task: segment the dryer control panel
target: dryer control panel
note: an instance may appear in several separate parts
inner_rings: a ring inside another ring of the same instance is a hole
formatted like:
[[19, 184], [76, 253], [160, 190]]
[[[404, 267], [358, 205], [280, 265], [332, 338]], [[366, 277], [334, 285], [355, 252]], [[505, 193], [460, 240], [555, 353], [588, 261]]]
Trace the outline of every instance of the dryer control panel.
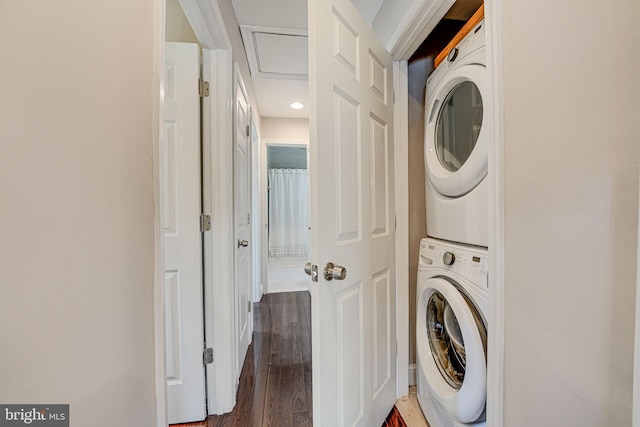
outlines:
[[446, 271], [452, 271], [480, 287], [484, 289], [488, 289], [488, 253], [487, 249], [473, 246], [451, 243], [433, 239], [422, 239], [420, 249], [420, 255], [419, 270], [436, 268], [440, 268]]

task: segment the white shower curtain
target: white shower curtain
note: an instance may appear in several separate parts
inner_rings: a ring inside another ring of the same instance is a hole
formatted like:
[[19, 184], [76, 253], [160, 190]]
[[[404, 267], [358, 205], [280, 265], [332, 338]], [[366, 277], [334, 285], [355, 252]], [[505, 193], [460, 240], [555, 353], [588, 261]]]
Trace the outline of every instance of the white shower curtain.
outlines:
[[309, 243], [309, 226], [308, 173], [306, 169], [268, 169], [269, 191], [269, 257], [307, 256]]

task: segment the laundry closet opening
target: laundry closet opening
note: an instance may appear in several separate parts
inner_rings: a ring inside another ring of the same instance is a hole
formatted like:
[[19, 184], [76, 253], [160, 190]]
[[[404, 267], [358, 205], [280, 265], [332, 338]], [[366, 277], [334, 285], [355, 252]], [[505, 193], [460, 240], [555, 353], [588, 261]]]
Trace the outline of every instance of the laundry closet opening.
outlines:
[[267, 198], [267, 267], [268, 271], [267, 292], [272, 293], [309, 290], [309, 281], [302, 268], [308, 259], [310, 236], [308, 153], [306, 145], [291, 145], [267, 144]]

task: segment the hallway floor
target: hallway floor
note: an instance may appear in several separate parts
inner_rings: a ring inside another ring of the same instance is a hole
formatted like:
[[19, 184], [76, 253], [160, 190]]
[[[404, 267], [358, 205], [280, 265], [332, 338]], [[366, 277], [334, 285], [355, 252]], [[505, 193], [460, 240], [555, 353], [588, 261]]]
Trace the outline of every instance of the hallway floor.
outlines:
[[312, 410], [310, 296], [308, 292], [265, 294], [261, 302], [254, 305], [254, 314], [255, 324], [253, 341], [248, 350], [240, 380], [237, 403], [233, 412], [220, 416], [209, 417], [206, 427], [250, 427], [267, 426], [298, 427], [311, 426]]
[[268, 279], [267, 292], [272, 293], [302, 291], [308, 291], [310, 282], [309, 277], [304, 271], [304, 266], [307, 261], [307, 257], [286, 257], [278, 258], [270, 257], [268, 260]]
[[[206, 421], [196, 423], [173, 425], [173, 427], [312, 427], [311, 323], [310, 293], [306, 292], [288, 292], [284, 293], [265, 294], [261, 302], [254, 304], [254, 330], [253, 341], [247, 352], [240, 378], [236, 408], [231, 413], [208, 417]], [[417, 418], [410, 413], [415, 410], [410, 403], [403, 405], [400, 399], [383, 427], [421, 427], [427, 424], [414, 423]]]

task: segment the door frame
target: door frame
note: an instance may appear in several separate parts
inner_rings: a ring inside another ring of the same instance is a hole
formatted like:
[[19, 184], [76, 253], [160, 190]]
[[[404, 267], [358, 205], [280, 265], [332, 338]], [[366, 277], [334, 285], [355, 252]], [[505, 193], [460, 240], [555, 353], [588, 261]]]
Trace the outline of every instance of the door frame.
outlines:
[[[632, 427], [640, 427], [640, 187], [639, 190], [639, 205], [638, 210], [639, 214], [637, 220], [638, 227], [637, 234], [637, 248], [636, 271], [636, 293], [635, 316], [634, 349], [633, 383], [632, 408]], [[640, 179], [640, 170], [639, 172], [639, 181]]]
[[393, 87], [395, 95], [394, 118], [394, 147], [396, 230], [396, 312], [397, 358], [396, 363], [397, 375], [396, 394], [398, 398], [409, 395], [409, 384], [415, 384], [415, 364], [412, 369], [409, 363], [410, 359], [409, 314], [409, 268], [411, 260], [409, 254], [409, 237], [408, 146], [408, 106], [409, 102], [408, 91], [408, 61], [394, 61], [393, 76]]
[[264, 292], [266, 264], [264, 263], [262, 255], [264, 243], [264, 236], [262, 224], [261, 198], [260, 193], [262, 186], [261, 163], [261, 141], [259, 132], [256, 126], [253, 111], [250, 117], [250, 140], [251, 162], [251, 223], [252, 231], [253, 281], [252, 298], [254, 303], [259, 302]]
[[[230, 286], [220, 286], [231, 283], [228, 276], [233, 277], [233, 258], [221, 248], [233, 244], [232, 222], [233, 216], [228, 201], [232, 196], [232, 172], [230, 166], [232, 153], [230, 144], [212, 144], [213, 141], [230, 141], [232, 109], [228, 102], [232, 93], [232, 66], [231, 43], [227, 35], [221, 12], [216, 2], [204, 3], [197, 0], [179, 0], [182, 7], [203, 51], [203, 79], [208, 80], [214, 95], [203, 99], [202, 123], [203, 135], [203, 212], [212, 215], [212, 231], [204, 234], [205, 338], [207, 346], [214, 348], [214, 363], [206, 366], [208, 404], [207, 413], [211, 415], [230, 411], [235, 403], [235, 379], [225, 366], [231, 366], [233, 355], [233, 337], [228, 328], [213, 328], [214, 324], [231, 324], [234, 314], [230, 311], [232, 290]], [[165, 0], [154, 0], [153, 60], [152, 127], [154, 220], [154, 321], [155, 357], [156, 423], [157, 427], [166, 427], [167, 423], [164, 311], [164, 244], [162, 236], [163, 212], [162, 207], [162, 191], [159, 166], [161, 141], [163, 137], [163, 119], [162, 98], [164, 83], [164, 52], [166, 4]]]
[[489, 197], [489, 269], [488, 273], [489, 297], [488, 323], [492, 333], [488, 334], [487, 386], [487, 425], [502, 427], [504, 411], [504, 351], [505, 305], [504, 301], [505, 289], [505, 208], [504, 185], [504, 112], [502, 40], [502, 0], [485, 0], [485, 24], [486, 34], [488, 110], [492, 112], [492, 119], [488, 124], [490, 133], [493, 137], [493, 144], [488, 151]]
[[166, 427], [168, 418], [167, 413], [167, 398], [165, 340], [164, 291], [165, 282], [164, 263], [164, 247], [162, 203], [161, 197], [163, 190], [160, 167], [160, 150], [164, 126], [164, 117], [162, 105], [162, 96], [164, 92], [165, 30], [166, 0], [155, 0], [153, 6], [153, 68], [154, 72], [152, 76], [152, 115], [151, 119], [152, 153], [153, 197], [154, 214], [153, 221], [154, 247], [154, 273], [153, 288], [155, 357], [154, 361], [156, 409], [155, 414], [156, 427]]
[[[485, 0], [485, 23], [486, 33], [488, 109], [493, 112], [492, 119], [487, 125], [495, 141], [488, 151], [489, 197], [489, 257], [490, 261], [488, 274], [490, 287], [488, 320], [491, 330], [488, 340], [487, 415], [487, 425], [502, 427], [504, 407], [504, 324], [505, 218], [503, 174], [504, 166], [504, 122], [502, 40], [502, 0]], [[407, 61], [448, 9], [447, 0], [437, 0], [428, 11], [425, 7], [427, 1], [415, 0], [410, 8], [417, 11], [415, 16], [407, 13], [403, 22], [387, 45], [387, 49], [392, 53], [400, 68], [400, 79], [406, 79], [406, 69], [402, 70], [403, 62]], [[396, 170], [397, 226], [397, 249], [408, 245], [408, 211], [402, 211], [408, 203], [408, 193], [402, 189], [403, 176], [399, 175], [405, 168]], [[408, 318], [398, 317], [398, 372], [407, 372], [402, 365], [409, 360]], [[405, 81], [394, 85], [396, 101], [396, 117], [402, 117], [400, 110], [408, 103], [408, 86]], [[398, 299], [398, 313], [409, 313], [408, 284], [405, 291], [399, 288], [405, 284], [402, 277], [398, 276], [398, 292], [405, 292]], [[395, 123], [396, 129], [395, 149], [405, 150], [409, 138], [405, 130], [398, 130], [401, 122], [398, 118]], [[408, 249], [406, 253], [397, 253], [396, 260], [398, 266], [407, 266], [416, 260], [409, 260]], [[408, 388], [402, 382], [402, 376], [398, 375], [398, 396], [407, 394]], [[400, 322], [407, 322], [405, 327], [400, 326]], [[640, 427], [640, 420], [635, 427]], [[404, 120], [401, 125], [407, 126]], [[416, 372], [411, 370], [410, 376]]]
[[[212, 216], [211, 231], [204, 234], [205, 306], [205, 334], [206, 346], [213, 348], [214, 363], [207, 366], [208, 415], [225, 413], [231, 411], [235, 403], [235, 394], [237, 383], [233, 370], [235, 353], [235, 342], [234, 329], [226, 327], [214, 327], [218, 325], [234, 325], [235, 314], [233, 310], [235, 269], [234, 258], [233, 177], [233, 147], [231, 143], [233, 130], [233, 106], [229, 101], [232, 97], [233, 90], [232, 55], [230, 49], [216, 49], [203, 51], [203, 78], [210, 82], [210, 93], [215, 94], [203, 99], [203, 212]], [[227, 143], [213, 143], [218, 140]]]
[[232, 369], [235, 353], [235, 337], [231, 328], [216, 328], [215, 325], [234, 325], [233, 297], [234, 293], [234, 258], [232, 249], [234, 244], [233, 213], [233, 145], [223, 141], [233, 141], [233, 106], [231, 102], [234, 90], [232, 47], [217, 1], [204, 3], [197, 0], [178, 0], [203, 49], [203, 79], [210, 82], [210, 96], [203, 98], [202, 123], [203, 137], [203, 213], [211, 215], [211, 231], [204, 233], [204, 256], [205, 346], [213, 348], [214, 362], [206, 367], [207, 379], [208, 415], [221, 414], [232, 410], [235, 404], [237, 381]]
[[[489, 82], [489, 105], [497, 113], [490, 124], [496, 137], [494, 147], [489, 152], [490, 190], [490, 205], [493, 219], [490, 225], [491, 238], [489, 244], [491, 286], [489, 316], [493, 331], [488, 343], [489, 367], [487, 416], [489, 424], [499, 427], [503, 425], [504, 298], [504, 193], [502, 176], [504, 143], [503, 136], [502, 56], [501, 20], [502, 0], [486, 0], [487, 55]], [[164, 352], [164, 321], [163, 304], [164, 266], [164, 246], [162, 240], [162, 213], [160, 199], [159, 151], [163, 119], [161, 104], [162, 99], [165, 31], [165, 0], [154, 0], [152, 126], [154, 220], [154, 316], [156, 399], [156, 419], [158, 427], [166, 427], [166, 376]], [[182, 7], [203, 49], [212, 51], [211, 64], [218, 64], [203, 75], [210, 78], [228, 98], [218, 96], [209, 115], [203, 118], [203, 127], [208, 123], [210, 140], [228, 140], [231, 124], [229, 107], [225, 102], [231, 100], [231, 45], [218, 3], [193, 0], [179, 0]], [[415, 0], [410, 8], [417, 12], [403, 22], [386, 46], [398, 63], [398, 80], [394, 77], [397, 117], [401, 117], [408, 95], [405, 63], [439, 20], [440, 8], [427, 8], [428, 0]], [[209, 400], [209, 414], [220, 413], [233, 407], [235, 397], [231, 391], [236, 387], [222, 387], [230, 381], [228, 370], [212, 369], [210, 364], [207, 369]], [[409, 372], [408, 317], [398, 315], [398, 373]], [[397, 249], [408, 245], [407, 192], [402, 192], [397, 196]], [[231, 348], [232, 337], [224, 337], [225, 327], [213, 338], [218, 352], [215, 367], [220, 368], [224, 363], [225, 353], [221, 348]], [[232, 197], [228, 185], [211, 180], [221, 192], [212, 194], [212, 205], [220, 211]], [[397, 313], [408, 313], [408, 271], [405, 278], [398, 275], [398, 292], [404, 292], [397, 302]], [[228, 165], [224, 156], [215, 157], [212, 151], [211, 158], [216, 177], [229, 182], [231, 175], [225, 176]], [[399, 119], [396, 123], [396, 146], [400, 154], [409, 142], [407, 134]], [[205, 317], [212, 307], [219, 305], [225, 310], [224, 298], [214, 298], [205, 294]], [[396, 257], [397, 266], [409, 266], [408, 251], [398, 250]], [[398, 374], [397, 396], [408, 395], [408, 383]], [[214, 217], [213, 227], [222, 227], [224, 219], [232, 219], [228, 212], [220, 212], [224, 217]], [[212, 285], [210, 266], [205, 266], [205, 290]], [[396, 169], [396, 183], [399, 188], [406, 179], [400, 173], [405, 169]], [[205, 323], [207, 338], [216, 331], [207, 317]], [[216, 270], [219, 274], [225, 270], [223, 259], [215, 259], [223, 268]], [[210, 383], [221, 383], [214, 391]], [[233, 264], [225, 266], [229, 271], [233, 271]], [[447, 1], [442, 0], [437, 3], [441, 6]]]
[[261, 227], [261, 236], [262, 242], [260, 254], [260, 261], [262, 265], [262, 282], [263, 286], [260, 290], [260, 297], [264, 292], [269, 293], [268, 278], [268, 192], [266, 190], [268, 180], [267, 175], [268, 164], [267, 163], [267, 150], [269, 146], [296, 146], [305, 148], [307, 155], [307, 171], [309, 167], [308, 158], [309, 160], [309, 140], [266, 139], [260, 140], [260, 161], [259, 170], [260, 180], [259, 189], [253, 195], [254, 203], [260, 205], [260, 215], [259, 220]]

